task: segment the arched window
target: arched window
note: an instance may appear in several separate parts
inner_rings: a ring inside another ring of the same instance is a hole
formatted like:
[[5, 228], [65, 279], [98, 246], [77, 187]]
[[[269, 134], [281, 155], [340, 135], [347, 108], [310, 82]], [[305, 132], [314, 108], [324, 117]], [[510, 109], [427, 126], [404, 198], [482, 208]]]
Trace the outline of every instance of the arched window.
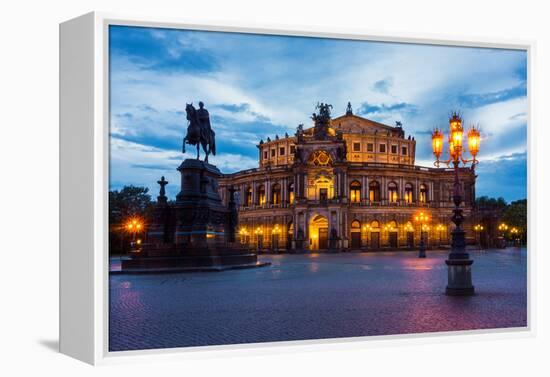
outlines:
[[373, 220], [370, 224], [370, 228], [373, 229], [374, 229], [378, 230], [380, 227], [380, 222], [377, 220]]
[[388, 225], [390, 231], [397, 231], [397, 226], [398, 228], [397, 222], [394, 220], [393, 220], [389, 222]]
[[398, 191], [397, 184], [394, 182], [390, 182], [388, 185], [388, 194], [389, 202], [392, 203], [397, 203], [398, 199]]
[[245, 194], [245, 205], [248, 207], [252, 206], [252, 193], [253, 195], [252, 188], [250, 187], [248, 187]]
[[419, 201], [422, 203], [427, 203], [428, 197], [428, 189], [426, 185], [425, 184], [421, 184], [420, 186]]
[[409, 204], [413, 202], [413, 187], [411, 183], [406, 183], [405, 185], [404, 200], [406, 201], [404, 202]]
[[372, 202], [379, 202], [380, 200], [380, 184], [376, 181], [371, 181], [369, 185], [369, 200]]
[[352, 220], [351, 227], [352, 231], [360, 231], [361, 225], [360, 221], [356, 220], [354, 220], [353, 222]]
[[271, 199], [271, 203], [274, 204], [280, 204], [281, 202], [281, 188], [280, 184], [277, 183], [272, 186]]
[[361, 200], [361, 184], [357, 181], [353, 181], [350, 185], [350, 199], [352, 203], [359, 203]]
[[295, 197], [294, 188], [294, 184], [292, 183], [290, 183], [288, 187], [288, 191], [289, 195], [288, 199], [290, 204], [293, 204], [294, 202]]
[[263, 205], [266, 204], [266, 196], [265, 187], [264, 185], [260, 185], [257, 190], [258, 203], [259, 205]]

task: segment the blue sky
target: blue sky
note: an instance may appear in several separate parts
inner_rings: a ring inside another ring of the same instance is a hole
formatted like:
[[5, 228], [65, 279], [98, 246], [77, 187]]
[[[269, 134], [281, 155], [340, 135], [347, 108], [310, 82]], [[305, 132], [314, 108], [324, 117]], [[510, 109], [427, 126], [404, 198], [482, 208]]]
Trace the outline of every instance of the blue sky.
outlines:
[[157, 180], [163, 175], [170, 181], [166, 193], [173, 198], [178, 191], [179, 179], [176, 168], [183, 158], [195, 155], [191, 147], [185, 157], [181, 153], [181, 143], [187, 127], [184, 110], [186, 103], [204, 101], [210, 113], [216, 136], [218, 155], [210, 160], [226, 173], [258, 166], [256, 145], [261, 138], [294, 133], [298, 123], [310, 124], [310, 116], [317, 102], [333, 104], [333, 116], [342, 115], [349, 100], [356, 114], [391, 125], [400, 120], [406, 132], [417, 139], [417, 165], [432, 166], [430, 132], [436, 125], [447, 130], [449, 112], [459, 110], [463, 115], [465, 125], [475, 124], [481, 126], [482, 142], [476, 195], [501, 196], [510, 201], [526, 197], [527, 167], [527, 56], [524, 51], [277, 36], [116, 26], [110, 26], [111, 161], [110, 186], [114, 190], [130, 184], [149, 187], [155, 197], [158, 190]]

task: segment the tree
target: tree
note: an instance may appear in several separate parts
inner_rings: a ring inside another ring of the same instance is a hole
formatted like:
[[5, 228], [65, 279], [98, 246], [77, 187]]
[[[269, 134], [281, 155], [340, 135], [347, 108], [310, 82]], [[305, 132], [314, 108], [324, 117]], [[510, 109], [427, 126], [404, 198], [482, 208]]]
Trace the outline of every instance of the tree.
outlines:
[[499, 197], [498, 199], [492, 198], [490, 198], [486, 196], [481, 196], [476, 199], [476, 206], [478, 209], [485, 210], [498, 210], [498, 209], [502, 210], [506, 208], [507, 204], [503, 197]]
[[130, 185], [124, 187], [119, 191], [117, 190], [109, 191], [109, 228], [110, 254], [124, 252], [127, 243], [124, 225], [127, 220], [136, 217], [141, 219], [145, 224], [150, 217], [152, 206], [151, 197], [148, 193], [149, 189], [145, 187], [138, 187]]
[[138, 187], [130, 185], [124, 187], [120, 191], [116, 190], [109, 192], [109, 220], [110, 224], [118, 224], [124, 221], [125, 219], [136, 216], [142, 217], [146, 217], [148, 210], [151, 205], [151, 197], [148, 193], [149, 189], [145, 187]]
[[512, 202], [508, 205], [503, 214], [502, 219], [510, 228], [514, 227], [519, 230], [519, 238], [523, 241], [521, 242], [526, 242], [527, 230], [527, 199], [523, 199]]

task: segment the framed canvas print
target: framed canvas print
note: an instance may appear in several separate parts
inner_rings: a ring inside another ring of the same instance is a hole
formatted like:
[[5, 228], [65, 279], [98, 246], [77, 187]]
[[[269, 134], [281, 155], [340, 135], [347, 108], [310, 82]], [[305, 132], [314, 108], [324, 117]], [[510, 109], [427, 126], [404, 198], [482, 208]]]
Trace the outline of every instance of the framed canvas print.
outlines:
[[90, 13], [60, 25], [61, 310], [60, 351], [90, 363], [106, 362], [125, 356], [201, 350], [252, 349], [261, 345], [290, 347], [303, 344], [396, 338], [504, 333], [529, 333], [532, 329], [529, 294], [533, 248], [529, 244], [529, 146], [532, 135], [530, 91], [531, 42], [437, 40], [408, 35], [366, 34], [356, 31], [271, 28], [257, 29], [239, 25], [211, 25]]

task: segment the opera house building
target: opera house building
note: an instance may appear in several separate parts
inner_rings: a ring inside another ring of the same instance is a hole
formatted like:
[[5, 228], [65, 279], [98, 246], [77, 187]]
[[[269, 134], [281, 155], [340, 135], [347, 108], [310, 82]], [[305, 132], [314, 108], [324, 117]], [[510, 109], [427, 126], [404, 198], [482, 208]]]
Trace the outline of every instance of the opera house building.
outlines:
[[[429, 247], [444, 247], [450, 243], [450, 232], [453, 228], [451, 220], [453, 205], [452, 198], [454, 174], [453, 169], [415, 166], [416, 140], [406, 133], [400, 122], [390, 126], [354, 115], [350, 105], [344, 115], [335, 118], [331, 117], [330, 105], [319, 104], [318, 113], [312, 114], [313, 124], [310, 128], [299, 126], [295, 135], [282, 137], [277, 136], [258, 143], [258, 167], [225, 175], [219, 180], [222, 200], [228, 202], [228, 187], [236, 189], [238, 209], [238, 236], [241, 243], [261, 252], [307, 252], [361, 250], [365, 251], [404, 250], [418, 247], [421, 235]], [[462, 186], [464, 217], [469, 220], [475, 199], [475, 172], [469, 168], [461, 168], [459, 173]], [[471, 234], [472, 224], [467, 221], [464, 225], [467, 234]]]

